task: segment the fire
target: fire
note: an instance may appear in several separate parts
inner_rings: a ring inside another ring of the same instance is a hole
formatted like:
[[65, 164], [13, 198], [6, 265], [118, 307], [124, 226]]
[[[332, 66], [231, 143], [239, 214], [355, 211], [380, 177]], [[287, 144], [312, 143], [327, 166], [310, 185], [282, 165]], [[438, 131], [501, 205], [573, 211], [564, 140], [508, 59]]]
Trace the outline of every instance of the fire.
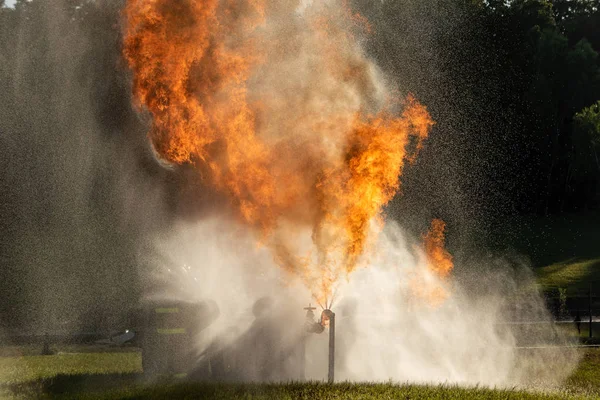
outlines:
[[411, 96], [401, 100], [391, 95], [375, 67], [359, 46], [355, 31], [369, 25], [361, 16], [350, 11], [344, 1], [314, 2], [303, 9], [297, 0], [128, 0], [124, 12], [125, 21], [124, 56], [133, 73], [133, 95], [139, 110], [147, 110], [152, 120], [148, 136], [159, 157], [172, 163], [193, 165], [206, 185], [227, 195], [242, 221], [258, 231], [261, 242], [272, 250], [276, 262], [288, 271], [300, 277], [319, 301], [331, 296], [333, 286], [340, 277], [353, 271], [383, 224], [382, 209], [400, 189], [399, 177], [406, 161], [413, 161], [434, 123], [426, 109]]
[[429, 305], [436, 307], [440, 305], [448, 298], [449, 294], [443, 283], [448, 277], [454, 267], [451, 254], [445, 249], [445, 231], [446, 225], [444, 221], [440, 219], [433, 219], [429, 232], [423, 237], [425, 254], [426, 252], [428, 271], [432, 274], [421, 273], [414, 276], [410, 281], [413, 294], [417, 297], [426, 300]]
[[424, 237], [424, 246], [429, 262], [430, 269], [440, 278], [447, 278], [453, 269], [452, 255], [445, 249], [445, 229], [446, 225], [444, 221], [440, 219], [433, 219], [430, 230]]

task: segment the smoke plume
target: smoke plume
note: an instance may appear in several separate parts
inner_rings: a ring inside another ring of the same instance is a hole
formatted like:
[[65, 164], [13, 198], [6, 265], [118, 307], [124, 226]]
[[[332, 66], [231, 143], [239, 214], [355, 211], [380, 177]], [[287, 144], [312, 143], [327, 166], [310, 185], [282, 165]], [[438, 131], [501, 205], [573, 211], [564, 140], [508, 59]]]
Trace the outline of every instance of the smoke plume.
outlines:
[[368, 24], [343, 3], [333, 1], [301, 5], [299, 1], [182, 1], [174, 5], [168, 1], [129, 1], [126, 8], [125, 56], [133, 72], [133, 90], [136, 100], [153, 116], [149, 137], [159, 157], [171, 163], [192, 163], [206, 184], [227, 195], [242, 222], [255, 229], [261, 242], [270, 248], [277, 263], [286, 270], [301, 278], [320, 302], [332, 296], [334, 282], [355, 269], [382, 221], [381, 210], [399, 190], [399, 178], [405, 161], [414, 159], [433, 123], [426, 110], [411, 97], [400, 99], [390, 90], [373, 63], [367, 59], [357, 40], [361, 29], [368, 30]]

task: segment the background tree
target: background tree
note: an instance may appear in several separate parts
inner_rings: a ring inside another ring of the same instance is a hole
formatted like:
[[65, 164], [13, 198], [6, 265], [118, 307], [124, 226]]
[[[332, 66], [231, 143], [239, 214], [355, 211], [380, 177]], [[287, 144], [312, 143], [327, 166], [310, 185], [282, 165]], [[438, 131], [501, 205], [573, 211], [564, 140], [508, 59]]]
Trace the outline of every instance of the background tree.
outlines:
[[585, 108], [580, 112], [575, 115], [573, 123], [573, 149], [571, 155], [573, 167], [573, 190], [577, 191], [576, 195], [581, 201], [580, 207], [587, 209], [597, 208], [600, 198], [600, 100], [589, 107]]

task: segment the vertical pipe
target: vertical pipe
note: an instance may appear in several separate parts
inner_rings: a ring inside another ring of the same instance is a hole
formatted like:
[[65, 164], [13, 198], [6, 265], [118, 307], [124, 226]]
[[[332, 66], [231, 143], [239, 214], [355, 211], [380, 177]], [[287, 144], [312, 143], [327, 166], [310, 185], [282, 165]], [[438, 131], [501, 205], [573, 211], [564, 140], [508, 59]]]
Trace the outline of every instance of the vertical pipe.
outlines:
[[326, 315], [329, 320], [329, 358], [328, 381], [330, 384], [334, 382], [335, 358], [335, 314], [330, 310], [325, 310]]
[[589, 290], [589, 338], [592, 338], [593, 336], [592, 325], [592, 285], [590, 281]]

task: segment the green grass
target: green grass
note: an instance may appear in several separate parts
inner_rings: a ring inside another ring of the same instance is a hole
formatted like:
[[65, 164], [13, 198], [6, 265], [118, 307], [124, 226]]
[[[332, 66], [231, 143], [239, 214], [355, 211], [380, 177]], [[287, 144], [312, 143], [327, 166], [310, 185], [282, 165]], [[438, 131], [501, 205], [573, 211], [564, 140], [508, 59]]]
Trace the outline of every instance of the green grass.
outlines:
[[168, 398], [211, 399], [400, 399], [563, 399], [600, 398], [600, 348], [586, 349], [581, 364], [568, 379], [563, 387], [546, 393], [532, 391], [477, 388], [463, 388], [449, 385], [435, 386], [380, 384], [353, 384], [341, 383], [332, 386], [318, 383], [301, 383], [281, 385], [239, 384], [197, 384], [187, 383], [140, 386], [141, 357], [139, 352], [117, 353], [59, 354], [51, 356], [33, 356], [0, 358], [0, 382], [5, 383], [3, 390], [0, 384], [0, 398], [23, 398], [42, 397], [50, 399], [164, 399]]
[[600, 348], [596, 348], [586, 351], [578, 367], [568, 379], [565, 385], [572, 389], [579, 389], [600, 394]]
[[[51, 354], [72, 353], [113, 353], [140, 352], [139, 348], [131, 346], [115, 347], [98, 345], [82, 344], [63, 344], [59, 345], [50, 345]], [[0, 359], [6, 357], [14, 357], [35, 356], [40, 355], [43, 347], [41, 343], [36, 345], [8, 345], [0, 346]]]
[[227, 400], [239, 399], [256, 400], [279, 399], [304, 399], [308, 400], [319, 399], [329, 400], [340, 399], [358, 400], [363, 399], [405, 399], [409, 400], [428, 399], [462, 399], [490, 399], [538, 400], [579, 399], [590, 398], [590, 394], [576, 394], [565, 391], [552, 393], [530, 392], [506, 389], [466, 388], [450, 385], [428, 386], [424, 385], [364, 384], [339, 383], [332, 385], [321, 383], [292, 383], [289, 384], [190, 384], [165, 385], [141, 388], [133, 388], [101, 394], [90, 394], [76, 397], [80, 399], [97, 400], [120, 399], [204, 399]]
[[569, 260], [552, 264], [544, 267], [538, 268], [535, 271], [538, 284], [546, 291], [555, 290], [559, 288], [566, 288], [568, 292], [574, 292], [581, 293], [587, 291], [590, 283], [595, 287], [600, 287], [600, 258], [595, 259], [581, 260]]
[[50, 378], [63, 374], [68, 375], [128, 373], [138, 373], [142, 372], [141, 361], [141, 352], [121, 352], [117, 353], [101, 352], [94, 353], [67, 353], [45, 356], [0, 357], [0, 382], [7, 384], [18, 384], [41, 379]]

